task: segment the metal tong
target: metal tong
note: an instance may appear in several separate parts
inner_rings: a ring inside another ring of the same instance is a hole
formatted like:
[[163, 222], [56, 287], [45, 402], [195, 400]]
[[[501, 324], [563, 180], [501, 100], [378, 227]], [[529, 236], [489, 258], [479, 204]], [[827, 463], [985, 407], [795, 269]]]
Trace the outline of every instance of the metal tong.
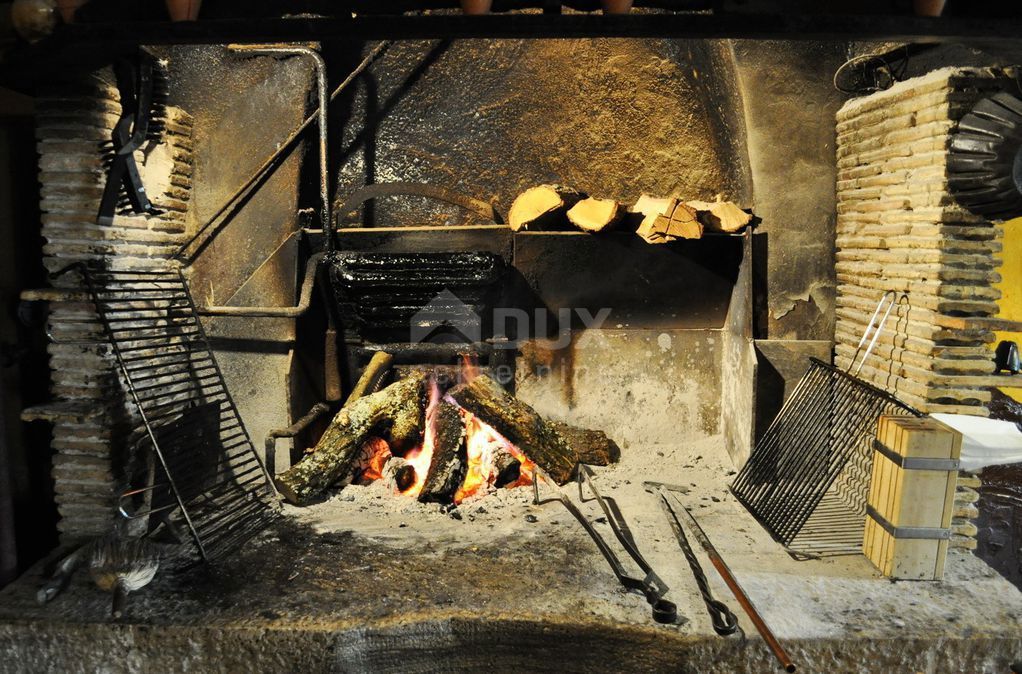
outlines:
[[[628, 554], [646, 575], [642, 579], [628, 575], [618, 557], [592, 524], [568, 498], [558, 490], [555, 496], [584, 528], [608, 562], [619, 581], [626, 589], [641, 592], [652, 608], [652, 618], [656, 622], [668, 625], [679, 621], [677, 605], [663, 598], [669, 589], [639, 552], [627, 523], [613, 498], [602, 496], [596, 487], [591, 469], [587, 465], [579, 464], [577, 478], [580, 503], [595, 500], [603, 512], [616, 538]], [[547, 475], [537, 468], [533, 481], [535, 504], [540, 504], [539, 489], [540, 478], [552, 481]], [[593, 496], [586, 500], [583, 489], [587, 485]]]
[[[704, 550], [713, 565], [785, 671], [795, 673], [796, 667], [737, 580], [696, 519], [678, 499], [674, 498], [680, 508], [674, 509], [668, 491], [687, 493], [687, 488], [656, 482], [648, 481], [643, 484], [646, 490], [658, 495], [664, 510], [695, 576], [718, 634], [729, 634], [737, 630], [737, 618], [723, 603], [713, 599], [701, 569], [692, 551], [679, 519], [679, 515]], [[719, 619], [721, 626], [732, 625], [726, 633], [717, 630]], [[728, 616], [725, 621], [718, 616], [721, 606]]]

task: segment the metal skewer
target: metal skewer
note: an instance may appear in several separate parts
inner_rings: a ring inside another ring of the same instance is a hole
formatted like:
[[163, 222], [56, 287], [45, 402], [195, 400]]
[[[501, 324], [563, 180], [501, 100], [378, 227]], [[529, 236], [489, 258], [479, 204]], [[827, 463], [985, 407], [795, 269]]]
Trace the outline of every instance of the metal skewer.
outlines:
[[[781, 665], [786, 672], [796, 672], [796, 667], [786, 652], [765, 622], [752, 602], [695, 518], [675, 496], [675, 500], [680, 508], [673, 508], [667, 493], [671, 486], [656, 482], [644, 482], [644, 488], [659, 495], [676, 533], [681, 529], [681, 523], [678, 519], [679, 515], [706, 553], [712, 563]], [[679, 543], [683, 540], [679, 536]]]

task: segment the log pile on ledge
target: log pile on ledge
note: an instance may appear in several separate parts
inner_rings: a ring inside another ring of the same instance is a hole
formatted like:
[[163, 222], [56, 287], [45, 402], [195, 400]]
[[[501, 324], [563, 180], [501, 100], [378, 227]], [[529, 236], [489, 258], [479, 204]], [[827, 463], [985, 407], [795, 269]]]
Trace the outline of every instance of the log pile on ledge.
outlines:
[[573, 228], [593, 234], [616, 230], [632, 231], [649, 243], [660, 244], [683, 239], [700, 239], [705, 232], [738, 233], [752, 221], [752, 214], [718, 195], [715, 201], [690, 200], [685, 201], [672, 197], [658, 198], [644, 194], [629, 208], [614, 199], [590, 197], [575, 189], [561, 185], [546, 184], [533, 187], [521, 193], [512, 204], [508, 219], [509, 227], [514, 231], [568, 231]]

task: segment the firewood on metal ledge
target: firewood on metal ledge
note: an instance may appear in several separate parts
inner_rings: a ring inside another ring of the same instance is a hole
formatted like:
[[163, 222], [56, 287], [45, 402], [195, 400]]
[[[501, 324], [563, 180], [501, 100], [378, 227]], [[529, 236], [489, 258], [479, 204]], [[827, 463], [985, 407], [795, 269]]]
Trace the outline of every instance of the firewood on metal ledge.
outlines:
[[584, 196], [572, 188], [559, 185], [546, 184], [531, 188], [522, 193], [514, 200], [508, 215], [508, 223], [512, 231], [555, 229], [566, 229], [566, 212]]
[[723, 201], [718, 195], [717, 200], [712, 202], [698, 201], [689, 201], [685, 204], [696, 211], [698, 219], [708, 230], [730, 233], [736, 233], [751, 222], [752, 215], [744, 211], [731, 201]]
[[703, 226], [697, 218], [696, 210], [672, 198], [666, 199], [655, 199], [644, 194], [630, 210], [645, 215], [635, 232], [649, 243], [655, 244], [668, 243], [681, 238], [690, 239], [702, 238]]
[[492, 379], [484, 375], [480, 375], [471, 381], [451, 389], [447, 394], [462, 407], [492, 427], [514, 444], [529, 458], [541, 467], [560, 485], [570, 480], [578, 462], [577, 456], [553, 426], [528, 405], [511, 395]]
[[567, 213], [568, 220], [578, 228], [586, 232], [597, 233], [611, 229], [621, 220], [622, 210], [620, 205], [616, 200], [608, 199], [587, 198], [576, 203]]
[[449, 503], [464, 479], [467, 463], [464, 450], [465, 429], [461, 413], [455, 405], [442, 400], [437, 405], [432, 422], [435, 426], [435, 438], [432, 461], [419, 496], [419, 501]]
[[291, 468], [275, 478], [277, 488], [287, 501], [296, 505], [306, 505], [326, 489], [348, 475], [363, 443], [372, 435], [384, 437], [394, 449], [406, 449], [417, 442], [422, 430], [425, 387], [425, 375], [402, 380], [378, 392], [362, 397], [340, 410], [320, 439], [313, 453], [309, 454]]

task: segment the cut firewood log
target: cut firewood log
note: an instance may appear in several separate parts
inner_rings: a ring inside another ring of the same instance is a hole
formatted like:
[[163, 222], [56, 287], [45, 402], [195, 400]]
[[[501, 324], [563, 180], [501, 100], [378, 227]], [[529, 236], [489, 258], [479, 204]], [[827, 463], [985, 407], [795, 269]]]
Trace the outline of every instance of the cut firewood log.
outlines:
[[462, 407], [492, 427], [515, 445], [529, 458], [542, 468], [560, 485], [571, 479], [578, 462], [575, 453], [550, 423], [545, 420], [530, 406], [509, 394], [497, 382], [485, 375], [480, 375], [471, 381], [451, 389], [447, 394]]
[[635, 232], [649, 243], [657, 244], [666, 243], [682, 238], [691, 239], [702, 238], [703, 226], [697, 219], [695, 210], [672, 198], [658, 199], [643, 195], [630, 210], [644, 215]]
[[644, 216], [651, 216], [655, 219], [656, 216], [667, 214], [668, 212], [672, 211], [677, 202], [677, 199], [671, 198], [656, 198], [644, 193], [629, 210], [632, 212], [641, 214]]
[[689, 201], [685, 204], [695, 210], [699, 220], [708, 230], [730, 233], [737, 232], [747, 225], [752, 219], [752, 215], [744, 211], [731, 201], [722, 201], [719, 196], [717, 200], [712, 202], [698, 201]]
[[391, 489], [400, 492], [408, 490], [416, 481], [415, 468], [404, 457], [392, 457], [387, 461], [382, 473], [382, 479], [384, 484]]
[[340, 410], [320, 439], [314, 451], [275, 479], [276, 486], [287, 501], [296, 505], [306, 505], [330, 486], [348, 476], [364, 442], [371, 436], [383, 437], [394, 450], [406, 449], [418, 442], [422, 432], [425, 384], [425, 376], [399, 381], [378, 392], [362, 397]]
[[653, 226], [654, 231], [662, 232], [669, 240], [682, 238], [689, 239], [697, 239], [702, 237], [703, 231], [703, 225], [698, 221], [696, 211], [683, 203], [677, 203], [670, 215], [662, 215], [657, 217]]
[[582, 194], [572, 188], [558, 185], [546, 184], [531, 188], [522, 193], [514, 200], [508, 215], [508, 222], [512, 231], [555, 229], [565, 229], [567, 224], [565, 217], [567, 210], [582, 198]]
[[465, 429], [461, 413], [457, 407], [446, 401], [440, 401], [437, 405], [432, 417], [428, 422], [434, 425], [435, 435], [432, 461], [419, 496], [419, 501], [449, 503], [464, 479], [465, 471], [467, 466], [464, 447]]
[[581, 428], [565, 423], [555, 421], [551, 423], [558, 433], [564, 438], [568, 445], [576, 454], [580, 463], [599, 466], [606, 466], [618, 461], [620, 457], [620, 447], [602, 431]]
[[500, 488], [518, 481], [521, 473], [521, 465], [520, 461], [504, 448], [498, 448], [494, 452], [493, 463], [494, 486]]
[[364, 369], [359, 379], [350, 393], [344, 405], [348, 405], [364, 396], [375, 391], [380, 383], [389, 371], [393, 362], [393, 356], [385, 352], [379, 351], [374, 353], [371, 359]]
[[620, 205], [616, 200], [588, 198], [578, 202], [566, 212], [570, 222], [583, 231], [594, 233], [605, 231], [614, 227], [621, 220], [622, 210]]

